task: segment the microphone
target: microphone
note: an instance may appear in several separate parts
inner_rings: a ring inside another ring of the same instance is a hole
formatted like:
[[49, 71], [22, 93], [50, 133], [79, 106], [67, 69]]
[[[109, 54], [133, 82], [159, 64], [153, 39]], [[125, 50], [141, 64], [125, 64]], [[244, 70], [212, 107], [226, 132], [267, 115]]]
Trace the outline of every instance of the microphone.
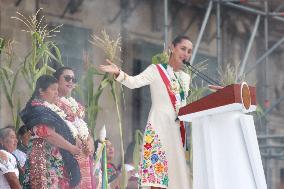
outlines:
[[191, 63], [189, 61], [183, 60], [183, 64], [185, 64], [187, 66], [191, 66]]
[[183, 64], [185, 64], [187, 66], [191, 66], [191, 63], [189, 61], [183, 60]]
[[191, 65], [191, 63], [189, 61], [183, 60], [183, 65], [184, 63], [187, 67], [188, 68], [199, 77], [208, 83], [212, 85], [216, 85], [221, 86], [221, 84], [208, 76], [199, 71], [198, 69]]

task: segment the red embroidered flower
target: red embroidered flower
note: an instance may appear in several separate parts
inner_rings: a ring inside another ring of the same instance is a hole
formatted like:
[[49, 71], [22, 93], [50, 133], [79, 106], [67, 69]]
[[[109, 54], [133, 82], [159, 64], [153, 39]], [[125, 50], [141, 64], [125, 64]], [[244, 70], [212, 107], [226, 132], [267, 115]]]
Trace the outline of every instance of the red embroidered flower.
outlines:
[[49, 136], [50, 134], [48, 132], [48, 126], [44, 125], [41, 125], [37, 127], [36, 131], [36, 135], [40, 137], [45, 138]]
[[150, 143], [146, 143], [144, 146], [144, 148], [146, 148], [148, 150], [153, 147], [152, 146]]

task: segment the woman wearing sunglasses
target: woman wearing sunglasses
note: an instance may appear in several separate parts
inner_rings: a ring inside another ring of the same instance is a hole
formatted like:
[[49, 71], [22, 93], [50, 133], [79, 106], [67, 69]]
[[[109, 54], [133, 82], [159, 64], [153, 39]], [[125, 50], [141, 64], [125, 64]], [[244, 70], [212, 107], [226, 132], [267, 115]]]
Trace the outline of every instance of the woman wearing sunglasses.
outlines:
[[81, 175], [81, 180], [79, 188], [89, 189], [93, 188], [92, 180], [92, 169], [91, 171], [92, 163], [92, 159], [93, 161], [92, 155], [94, 151], [93, 140], [89, 133], [87, 125], [84, 119], [84, 107], [73, 98], [71, 96], [72, 91], [75, 87], [76, 80], [75, 78], [74, 71], [69, 67], [61, 67], [54, 73], [54, 77], [58, 80], [58, 94], [59, 98], [56, 104], [64, 111], [68, 118], [68, 119], [77, 131], [76, 134], [76, 138], [77, 144], [81, 146], [82, 151], [81, 155], [77, 159], [80, 167]]

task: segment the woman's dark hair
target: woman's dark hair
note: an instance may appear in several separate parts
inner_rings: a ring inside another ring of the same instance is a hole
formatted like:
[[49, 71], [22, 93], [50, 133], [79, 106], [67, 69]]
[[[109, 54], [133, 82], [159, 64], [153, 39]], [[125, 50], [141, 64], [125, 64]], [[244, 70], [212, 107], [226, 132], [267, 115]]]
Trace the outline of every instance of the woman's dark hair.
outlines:
[[24, 125], [22, 125], [18, 130], [17, 134], [18, 136], [22, 136], [26, 133], [29, 132], [28, 128]]
[[44, 75], [40, 76], [36, 82], [36, 86], [33, 94], [29, 101], [29, 102], [33, 100], [34, 98], [38, 97], [40, 93], [40, 89], [42, 89], [44, 91], [51, 85], [55, 83], [57, 83], [57, 79], [54, 77], [50, 75]]
[[186, 40], [190, 41], [190, 38], [186, 36], [177, 36], [172, 42], [173, 45], [175, 46], [181, 42], [182, 40]]
[[53, 75], [58, 81], [60, 77], [64, 71], [65, 70], [70, 70], [74, 72], [74, 70], [70, 67], [62, 66], [64, 67], [60, 67], [60, 68], [56, 70], [57, 71], [53, 73]]

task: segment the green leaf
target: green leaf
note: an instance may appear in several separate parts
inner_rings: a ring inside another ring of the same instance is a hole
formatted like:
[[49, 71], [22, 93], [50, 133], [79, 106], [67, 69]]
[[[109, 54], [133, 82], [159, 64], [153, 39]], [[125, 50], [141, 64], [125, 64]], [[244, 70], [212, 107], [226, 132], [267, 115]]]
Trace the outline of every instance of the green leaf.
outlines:
[[152, 57], [152, 64], [161, 64], [168, 63], [169, 59], [169, 56], [165, 53], [164, 52], [162, 53], [157, 54]]
[[18, 69], [15, 74], [13, 78], [12, 86], [11, 87], [11, 92], [10, 90], [11, 94], [10, 95], [12, 96], [15, 90], [16, 83], [18, 76], [20, 72], [20, 69]]
[[0, 40], [0, 53], [1, 55], [2, 51], [4, 48], [6, 42], [4, 38], [1, 37]]
[[[14, 106], [13, 103], [11, 96], [9, 95], [9, 91], [7, 87], [5, 82], [0, 83], [2, 84], [3, 89], [6, 99], [8, 102], [10, 107], [13, 109]], [[1, 79], [3, 82], [3, 78], [1, 75]]]
[[36, 81], [41, 75], [45, 74], [47, 65], [45, 63], [39, 70], [36, 74], [35, 72], [34, 81]]
[[100, 88], [103, 89], [109, 84], [110, 84], [110, 82], [109, 78], [106, 78], [103, 80], [102, 81], [100, 84]]
[[58, 62], [60, 62], [60, 60], [55, 57], [49, 50], [45, 50], [45, 53], [52, 59]]
[[43, 40], [38, 32], [34, 32], [32, 35], [33, 40], [36, 40], [34, 42], [38, 43], [38, 45], [43, 45]]
[[[2, 78], [2, 82], [6, 83], [7, 81], [9, 87], [10, 85], [11, 87], [11, 83], [9, 75], [11, 74], [11, 71], [10, 73], [11, 70], [7, 67], [6, 66], [2, 67], [1, 68], [3, 77]], [[10, 72], [9, 73], [7, 72]]]
[[60, 63], [62, 66], [63, 64], [61, 54], [60, 49], [53, 43], [52, 42], [52, 46], [55, 51], [55, 53], [59, 64]]
[[18, 130], [21, 122], [21, 118], [19, 114], [21, 110], [21, 103], [19, 98], [18, 97], [16, 108], [16, 119], [15, 124], [16, 130]]

